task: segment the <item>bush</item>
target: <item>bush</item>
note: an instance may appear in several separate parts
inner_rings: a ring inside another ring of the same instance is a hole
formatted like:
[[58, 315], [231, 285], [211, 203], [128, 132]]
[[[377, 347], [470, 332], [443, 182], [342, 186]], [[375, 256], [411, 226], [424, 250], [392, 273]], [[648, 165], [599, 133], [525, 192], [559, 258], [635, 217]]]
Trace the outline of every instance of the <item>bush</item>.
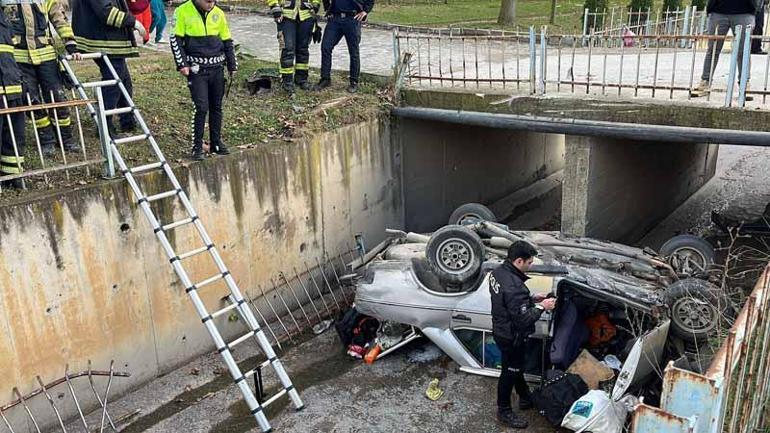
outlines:
[[705, 10], [707, 2], [707, 0], [692, 0], [691, 4], [692, 6], [696, 6], [699, 12], [700, 11]]
[[682, 1], [680, 0], [664, 0], [663, 3], [662, 7], [662, 11], [667, 11], [665, 10], [674, 11], [682, 8]]
[[[587, 9], [591, 12], [601, 13], [608, 9], [608, 0], [585, 0], [584, 6], [584, 10]], [[589, 18], [588, 28], [603, 28], [604, 15], [592, 15]], [[581, 19], [581, 22], [585, 17], [584, 15]]]
[[645, 11], [648, 9], [652, 10], [654, 5], [654, 0], [631, 0], [631, 1], [628, 7], [635, 11], [640, 10]]

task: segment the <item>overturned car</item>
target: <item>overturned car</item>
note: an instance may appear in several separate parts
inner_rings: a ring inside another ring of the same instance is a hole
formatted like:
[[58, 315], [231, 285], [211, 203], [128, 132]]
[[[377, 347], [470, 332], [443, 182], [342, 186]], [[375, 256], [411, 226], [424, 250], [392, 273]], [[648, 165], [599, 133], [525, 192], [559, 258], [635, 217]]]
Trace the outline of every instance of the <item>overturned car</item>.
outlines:
[[[489, 272], [502, 263], [507, 248], [513, 241], [524, 240], [535, 246], [540, 253], [529, 272], [530, 279], [526, 283], [533, 294], [554, 294], [558, 297], [557, 309], [542, 316], [531, 339], [548, 343], [531, 354], [533, 374], [551, 367], [566, 369], [585, 348], [599, 358], [610, 354], [624, 360], [644, 335], [665, 327], [669, 342], [675, 340], [677, 347], [696, 344], [713, 335], [730, 308], [717, 287], [706, 280], [686, 276], [653, 251], [600, 240], [570, 236], [557, 232], [515, 231], [493, 221], [494, 215], [481, 205], [468, 204], [455, 211], [447, 225], [428, 235], [389, 230], [389, 238], [354, 262], [357, 311], [382, 321], [399, 323], [409, 327], [402, 344], [421, 335], [427, 337], [455, 361], [463, 371], [490, 376], [499, 375], [500, 356], [492, 337], [491, 304], [488, 286]], [[663, 347], [654, 348], [656, 360], [661, 358]]]

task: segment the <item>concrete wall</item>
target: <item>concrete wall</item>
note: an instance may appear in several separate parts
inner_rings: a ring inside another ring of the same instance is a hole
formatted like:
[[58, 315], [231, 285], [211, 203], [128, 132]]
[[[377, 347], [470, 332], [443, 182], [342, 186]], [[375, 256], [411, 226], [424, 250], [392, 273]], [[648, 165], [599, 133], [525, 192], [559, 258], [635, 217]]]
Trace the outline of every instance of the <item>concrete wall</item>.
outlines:
[[415, 121], [400, 119], [396, 127], [397, 135], [403, 152], [405, 224], [408, 230], [423, 232], [431, 231], [446, 223], [452, 211], [461, 204], [471, 202], [489, 204], [533, 183], [563, 168], [564, 164], [564, 136], [558, 135], [465, 126], [436, 122]]
[[569, 233], [623, 242], [634, 242], [638, 240], [704, 184], [715, 174], [718, 145], [649, 142], [641, 141], [632, 142], [592, 137], [566, 136], [566, 163], [562, 202], [562, 230]]
[[[214, 348], [141, 211], [135, 205], [125, 180], [114, 180], [0, 209], [0, 405], [13, 399], [12, 388], [18, 386], [23, 394], [35, 387], [36, 374], [47, 382], [62, 376], [67, 362], [72, 372], [85, 369], [88, 358], [103, 369], [116, 359], [116, 369], [131, 371], [131, 379], [114, 381], [113, 388], [118, 393], [143, 383]], [[363, 232], [372, 243], [383, 237], [383, 226], [402, 227], [400, 149], [390, 139], [390, 126], [376, 121], [342, 128], [304, 143], [249, 150], [174, 169], [241, 288], [252, 296], [258, 296], [257, 284], [264, 287], [267, 279], [326, 252], [340, 251], [356, 232]], [[194, 281], [200, 281], [216, 273], [207, 255], [200, 255], [184, 262]], [[201, 246], [191, 225], [173, 233], [169, 239], [179, 253]], [[155, 208], [163, 223], [184, 218], [181, 206], [168, 199]], [[219, 299], [227, 292], [223, 283], [199, 291], [210, 310], [224, 306]], [[151, 194], [165, 189], [159, 176], [145, 176], [141, 179]], [[242, 324], [228, 322], [226, 316], [219, 321], [226, 334], [243, 333]]]

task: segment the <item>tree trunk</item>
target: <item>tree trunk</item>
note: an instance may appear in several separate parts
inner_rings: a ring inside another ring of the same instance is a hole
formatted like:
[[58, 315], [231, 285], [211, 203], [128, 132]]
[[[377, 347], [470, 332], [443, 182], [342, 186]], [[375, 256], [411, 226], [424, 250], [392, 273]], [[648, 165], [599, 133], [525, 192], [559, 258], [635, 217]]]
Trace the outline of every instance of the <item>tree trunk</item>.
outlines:
[[552, 0], [551, 5], [551, 11], [549, 19], [549, 23], [552, 25], [555, 24], [555, 18], [556, 12], [557, 0]]
[[499, 15], [498, 20], [498, 24], [503, 25], [510, 25], [514, 24], [516, 12], [516, 0], [501, 0], [501, 6]]

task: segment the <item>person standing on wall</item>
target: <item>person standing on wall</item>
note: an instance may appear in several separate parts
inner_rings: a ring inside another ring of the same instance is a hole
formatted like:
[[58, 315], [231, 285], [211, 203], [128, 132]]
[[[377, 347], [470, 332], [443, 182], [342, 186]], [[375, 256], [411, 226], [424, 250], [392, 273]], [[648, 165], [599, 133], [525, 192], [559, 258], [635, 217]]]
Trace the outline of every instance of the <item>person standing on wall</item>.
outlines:
[[203, 136], [207, 114], [209, 119], [210, 147], [213, 152], [223, 155], [231, 153], [222, 141], [221, 134], [223, 116], [222, 103], [225, 91], [224, 68], [226, 64], [230, 81], [238, 66], [230, 30], [224, 12], [215, 5], [215, 0], [188, 0], [176, 9], [175, 14], [176, 23], [174, 33], [170, 39], [171, 49], [179, 72], [186, 77], [193, 101], [192, 160], [204, 160], [203, 147]]
[[268, 5], [277, 24], [280, 53], [280, 72], [282, 79], [282, 88], [289, 94], [293, 94], [295, 84], [303, 90], [310, 90], [311, 86], [308, 81], [309, 69], [309, 47], [314, 28], [316, 24], [316, 17], [320, 7], [320, 0], [268, 0]]
[[[72, 29], [67, 19], [65, 10], [60, 0], [46, 0], [41, 3], [17, 2], [9, 1], [4, 3], [3, 10], [12, 24], [14, 40], [14, 57], [22, 72], [24, 92], [23, 103], [27, 102], [26, 95], [33, 104], [45, 102], [62, 102], [67, 101], [54, 42], [49, 27], [53, 27], [64, 43], [64, 48], [69, 55], [76, 55], [77, 47]], [[51, 119], [47, 110], [34, 111], [35, 125], [39, 135], [42, 153], [46, 156], [53, 156], [56, 152], [58, 139], [60, 134], [63, 147], [66, 151], [77, 151], [78, 147], [73, 141], [70, 113], [68, 107], [56, 108], [56, 119]], [[55, 132], [52, 120], [56, 121], [59, 131]]]
[[[752, 36], [756, 36], [761, 37], [764, 35], [764, 29], [765, 13], [767, 4], [767, 0], [763, 0], [761, 7], [758, 8], [755, 17], [755, 24], [754, 28], [752, 32]], [[751, 44], [751, 54], [764, 55], [768, 53], [762, 50], [762, 40], [759, 38], [753, 38]]]
[[[22, 73], [14, 58], [12, 25], [0, 7], [0, 94], [2, 101], [0, 108], [16, 107], [22, 104]], [[17, 112], [7, 115], [0, 116], [0, 175], [10, 175], [21, 174], [23, 168], [25, 147], [24, 126], [24, 112]], [[4, 180], [0, 176], [0, 184], [4, 187], [19, 189], [23, 187], [22, 179]]]
[[[764, 0], [708, 0], [706, 10], [708, 14], [708, 22], [707, 35], [725, 36], [731, 30], [734, 35], [738, 25], [744, 29], [749, 26], [754, 26], [756, 13], [762, 6]], [[702, 72], [701, 81], [697, 87], [691, 90], [690, 95], [694, 97], [707, 96], [710, 92], [713, 73], [717, 65], [724, 43], [724, 39], [709, 39]], [[739, 75], [746, 73], [748, 78], [750, 67], [743, 72], [743, 49], [739, 49], [737, 59]], [[746, 100], [753, 99], [750, 95], [746, 95]]]
[[[138, 50], [133, 32], [135, 30], [144, 38], [146, 29], [128, 10], [123, 0], [72, 0], [72, 25], [79, 52], [88, 53], [100, 52], [108, 55], [114, 69], [127, 91], [128, 95], [132, 96], [132, 81], [126, 58], [138, 56]], [[118, 86], [105, 86], [103, 90], [105, 110], [128, 107], [128, 102], [123, 96]], [[136, 128], [136, 122], [132, 112], [119, 114], [121, 132], [133, 132]], [[95, 60], [100, 70], [102, 80], [114, 80], [113, 75], [105, 61], [100, 58]], [[113, 116], [108, 116], [107, 121], [110, 135], [114, 136], [116, 132], [113, 122]]]
[[493, 328], [493, 337], [502, 354], [502, 365], [497, 391], [497, 420], [506, 426], [522, 430], [528, 426], [526, 420], [518, 417], [512, 409], [511, 396], [514, 387], [519, 397], [518, 407], [521, 411], [533, 408], [528, 385], [524, 378], [523, 369], [528, 338], [535, 330], [535, 325], [544, 311], [554, 310], [556, 303], [556, 298], [546, 298], [539, 295], [533, 297], [524, 282], [528, 279], [526, 275], [538, 251], [530, 244], [523, 241], [516, 241], [508, 249], [507, 258], [502, 265], [492, 271], [489, 282]]
[[360, 57], [359, 50], [362, 23], [367, 19], [374, 6], [374, 0], [324, 0], [324, 8], [328, 21], [323, 36], [321, 47], [322, 55], [321, 78], [315, 90], [323, 90], [331, 85], [332, 52], [343, 36], [347, 44], [350, 61], [349, 69], [350, 69], [348, 92], [353, 93], [357, 92], [360, 72]]

